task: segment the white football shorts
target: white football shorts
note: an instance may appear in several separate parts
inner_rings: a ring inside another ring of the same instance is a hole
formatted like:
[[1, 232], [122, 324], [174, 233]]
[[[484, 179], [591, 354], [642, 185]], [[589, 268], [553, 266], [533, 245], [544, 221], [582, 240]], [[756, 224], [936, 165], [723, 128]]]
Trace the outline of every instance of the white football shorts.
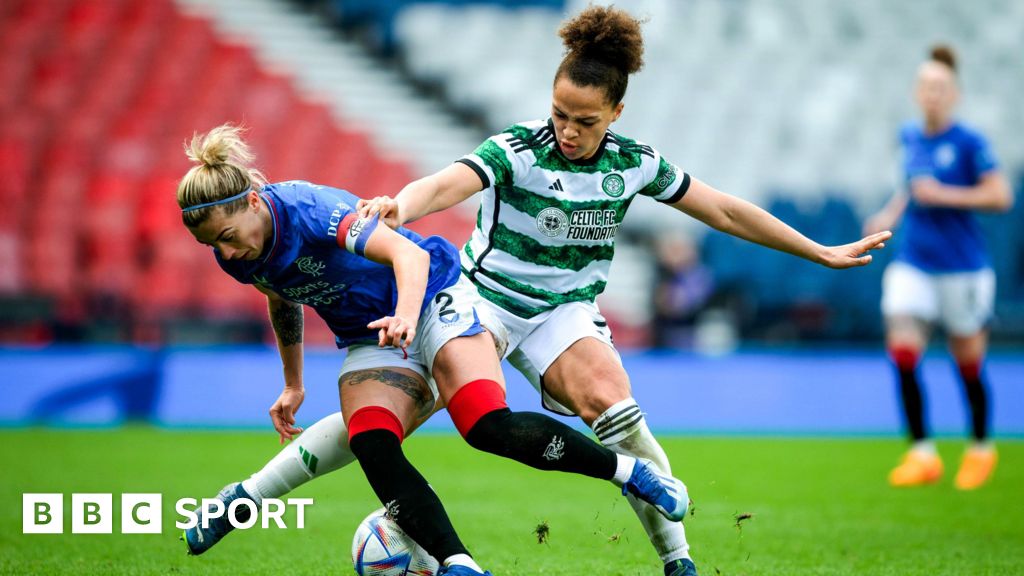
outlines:
[[941, 325], [949, 335], [969, 336], [977, 333], [985, 327], [992, 318], [995, 296], [995, 276], [991, 267], [976, 271], [949, 273], [928, 273], [903, 261], [893, 261], [886, 269], [883, 275], [882, 313], [886, 317], [906, 315]]
[[586, 337], [593, 337], [606, 344], [614, 350], [611, 332], [597, 305], [590, 302], [573, 302], [561, 305], [531, 318], [521, 318], [484, 299], [479, 308], [487, 311], [487, 316], [495, 318], [504, 327], [505, 333], [492, 332], [496, 338], [505, 341], [506, 356], [510, 364], [523, 374], [535, 389], [541, 394], [542, 404], [546, 409], [565, 415], [576, 415], [572, 411], [551, 398], [543, 389], [542, 376], [560, 355], [575, 342]]
[[436, 383], [431, 375], [433, 362], [439, 350], [449, 341], [458, 337], [478, 334], [485, 328], [497, 335], [504, 333], [504, 328], [485, 310], [479, 310], [483, 303], [472, 284], [461, 275], [457, 283], [438, 292], [424, 310], [419, 319], [416, 336], [411, 346], [406, 351], [390, 346], [382, 348], [374, 341], [349, 346], [340, 374], [361, 370], [391, 367], [406, 368], [420, 375], [427, 382], [436, 401], [439, 395]]

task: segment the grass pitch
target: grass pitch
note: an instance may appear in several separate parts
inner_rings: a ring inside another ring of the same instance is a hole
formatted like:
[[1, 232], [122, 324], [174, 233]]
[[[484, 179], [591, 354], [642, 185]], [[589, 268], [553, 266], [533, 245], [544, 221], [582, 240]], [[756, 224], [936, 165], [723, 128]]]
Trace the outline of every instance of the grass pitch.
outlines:
[[[662, 439], [678, 475], [686, 482], [695, 501], [695, 512], [685, 521], [693, 552], [702, 576], [781, 575], [894, 575], [969, 574], [973, 576], [1024, 574], [1024, 489], [1024, 443], [1000, 442], [1001, 465], [992, 484], [974, 493], [959, 493], [951, 485], [962, 443], [940, 442], [948, 473], [939, 485], [910, 490], [893, 490], [885, 482], [886, 472], [897, 460], [903, 446], [898, 440], [854, 439], [690, 438], [668, 436]], [[8, 430], [0, 432], [0, 459], [6, 466], [0, 481], [0, 574], [290, 574], [350, 574], [350, 538], [360, 519], [379, 505], [355, 464], [304, 486], [292, 494], [316, 499], [306, 513], [306, 529], [236, 531], [203, 557], [188, 557], [173, 525], [177, 498], [213, 496], [222, 485], [248, 475], [278, 451], [274, 432], [183, 431], [133, 427], [113, 430]], [[437, 489], [464, 541], [481, 563], [497, 575], [659, 575], [660, 565], [630, 508], [611, 485], [586, 478], [540, 472], [471, 450], [457, 436], [418, 434], [406, 441], [407, 454]], [[64, 492], [65, 535], [25, 535], [21, 533], [22, 492]], [[163, 535], [120, 535], [120, 493], [157, 492], [164, 494]], [[70, 535], [70, 505], [72, 492], [114, 493], [113, 535]], [[539, 544], [536, 529], [546, 523], [547, 541]]]

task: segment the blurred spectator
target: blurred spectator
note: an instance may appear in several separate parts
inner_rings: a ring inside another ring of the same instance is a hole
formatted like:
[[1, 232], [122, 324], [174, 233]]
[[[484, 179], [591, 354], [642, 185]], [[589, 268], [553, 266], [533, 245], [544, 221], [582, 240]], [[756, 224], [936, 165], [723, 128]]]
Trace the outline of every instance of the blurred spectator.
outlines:
[[695, 245], [689, 237], [680, 232], [658, 236], [653, 243], [657, 260], [655, 286], [653, 293], [653, 345], [659, 348], [677, 348], [692, 347], [694, 328], [698, 315], [703, 309], [714, 289], [714, 280], [710, 270], [699, 261]]

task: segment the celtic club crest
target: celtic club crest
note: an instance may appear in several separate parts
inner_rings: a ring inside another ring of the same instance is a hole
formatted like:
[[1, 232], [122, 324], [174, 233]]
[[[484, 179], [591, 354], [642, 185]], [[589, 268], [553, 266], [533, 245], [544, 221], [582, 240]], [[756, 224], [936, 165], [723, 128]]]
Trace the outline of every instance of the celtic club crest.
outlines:
[[604, 193], [611, 197], [616, 198], [620, 197], [625, 192], [625, 185], [624, 180], [621, 175], [613, 173], [606, 176], [604, 178], [601, 185]]
[[568, 228], [568, 217], [560, 208], [550, 207], [540, 211], [536, 220], [536, 224], [539, 231], [546, 236], [553, 237], [560, 235]]

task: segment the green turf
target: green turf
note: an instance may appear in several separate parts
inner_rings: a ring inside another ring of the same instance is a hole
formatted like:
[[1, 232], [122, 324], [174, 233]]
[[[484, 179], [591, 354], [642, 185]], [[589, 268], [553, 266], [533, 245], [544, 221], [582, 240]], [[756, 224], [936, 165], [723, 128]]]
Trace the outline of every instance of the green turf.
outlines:
[[[680, 476], [688, 483], [696, 507], [686, 526], [702, 575], [932, 575], [937, 574], [1004, 575], [1024, 573], [1024, 530], [1021, 526], [1024, 443], [1001, 443], [1001, 467], [991, 485], [974, 493], [957, 493], [948, 477], [935, 487], [897, 491], [885, 486], [886, 471], [897, 459], [902, 445], [895, 440], [855, 439], [667, 438], [663, 442]], [[356, 466], [302, 487], [294, 495], [316, 498], [303, 530], [256, 529], [233, 534], [202, 558], [188, 558], [174, 528], [173, 502], [184, 496], [212, 496], [224, 483], [245, 476], [277, 451], [273, 433], [174, 431], [145, 428], [103, 431], [8, 430], [0, 432], [0, 459], [5, 467], [0, 483], [0, 574], [348, 574], [350, 537], [360, 519], [378, 505]], [[629, 507], [611, 486], [595, 480], [537, 471], [470, 450], [455, 436], [417, 435], [406, 441], [407, 452], [439, 492], [470, 550], [495, 574], [596, 575], [660, 575], [659, 564]], [[164, 494], [164, 535], [121, 535], [117, 516], [112, 535], [21, 535], [21, 494], [25, 492], [65, 492], [65, 528], [69, 529], [71, 492], [113, 492], [116, 511], [120, 492], [160, 492]], [[955, 468], [961, 444], [940, 444], [949, 469]], [[543, 521], [551, 527], [547, 543], [539, 545], [532, 531]], [[738, 528], [733, 516], [737, 513], [754, 515]]]

